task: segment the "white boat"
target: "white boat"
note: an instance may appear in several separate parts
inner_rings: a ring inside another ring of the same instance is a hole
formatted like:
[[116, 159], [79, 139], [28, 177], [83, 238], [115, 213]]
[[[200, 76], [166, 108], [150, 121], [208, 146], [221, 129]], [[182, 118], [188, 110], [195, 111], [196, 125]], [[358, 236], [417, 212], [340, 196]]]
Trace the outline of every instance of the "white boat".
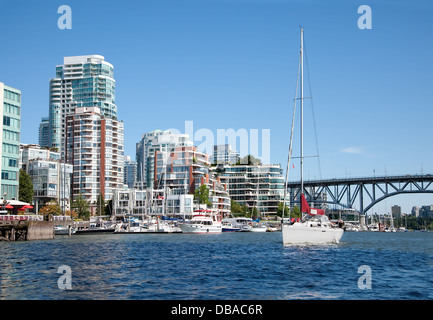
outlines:
[[396, 232], [396, 228], [394, 227], [394, 223], [392, 214], [391, 212], [390, 219], [390, 227], [385, 229], [386, 232]]
[[111, 224], [105, 223], [98, 225], [94, 223], [91, 223], [89, 227], [89, 228], [76, 229], [76, 234], [90, 234], [109, 233], [113, 233], [115, 230], [116, 226]]
[[222, 221], [222, 232], [239, 232], [241, 230], [239, 226], [234, 222], [228, 221], [224, 219]]
[[148, 224], [147, 227], [148, 232], [167, 233], [181, 233], [182, 231], [180, 227], [173, 223], [171, 223], [167, 221], [158, 219], [156, 222]]
[[252, 225], [251, 227], [252, 222], [252, 218], [240, 217], [235, 217], [231, 218], [224, 218], [222, 221], [222, 231], [225, 232], [232, 232], [234, 231], [247, 232], [251, 231]]
[[283, 244], [316, 244], [339, 243], [344, 231], [343, 229], [335, 226], [331, 223], [326, 215], [305, 215], [303, 219], [300, 222], [296, 222], [291, 225], [283, 225], [282, 229], [283, 237]]
[[376, 232], [380, 231], [380, 228], [378, 223], [375, 223], [368, 225], [368, 230], [371, 231]]
[[252, 226], [250, 231], [253, 232], [267, 232], [268, 230], [268, 226], [267, 226], [263, 224], [257, 224]]
[[[69, 235], [69, 227], [67, 226], [55, 226], [54, 229], [54, 234], [57, 235]], [[71, 228], [70, 234], [75, 234], [76, 232], [75, 228]]]
[[[343, 229], [333, 225], [321, 209], [310, 208], [304, 196], [303, 177], [303, 90], [303, 28], [301, 28], [300, 64], [300, 97], [301, 121], [300, 130], [301, 134], [300, 153], [300, 175], [301, 179], [300, 188], [300, 205], [301, 213], [305, 214], [301, 221], [282, 225], [282, 236], [284, 245], [293, 244], [316, 244], [339, 243], [344, 231]], [[292, 132], [290, 141], [289, 154], [286, 175], [286, 183], [284, 192], [283, 213], [285, 209], [285, 206], [289, 165], [292, 151], [292, 145], [294, 121], [293, 115], [292, 126]]]
[[360, 231], [360, 227], [357, 225], [350, 223], [345, 223], [345, 231], [352, 232], [356, 232]]
[[159, 219], [150, 219], [146, 221], [138, 220], [132, 220], [125, 224], [119, 224], [116, 228], [114, 233], [130, 234], [128, 233], [180, 233], [183, 231], [179, 227], [175, 225]]
[[201, 233], [199, 234], [208, 233], [222, 233], [222, 225], [221, 220], [214, 216], [206, 215], [194, 215], [191, 220], [180, 223], [180, 227], [183, 233]]

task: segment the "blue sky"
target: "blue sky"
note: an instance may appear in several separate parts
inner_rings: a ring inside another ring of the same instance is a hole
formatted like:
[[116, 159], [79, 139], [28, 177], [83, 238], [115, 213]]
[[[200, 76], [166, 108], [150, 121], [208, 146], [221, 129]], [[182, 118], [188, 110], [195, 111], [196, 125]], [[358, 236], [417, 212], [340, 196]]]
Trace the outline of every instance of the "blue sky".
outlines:
[[[63, 56], [99, 54], [115, 66], [116, 98], [119, 119], [125, 122], [125, 153], [135, 159], [135, 145], [143, 133], [156, 129], [176, 128], [183, 132], [186, 121], [194, 121], [194, 130], [207, 129], [216, 134], [216, 129], [271, 129], [270, 162], [286, 165], [287, 153], [299, 55], [299, 25], [303, 25], [318, 138], [321, 176], [316, 158], [306, 159], [304, 175], [306, 179], [400, 174], [431, 173], [433, 168], [433, 144], [431, 136], [433, 67], [432, 59], [433, 3], [429, 1], [281, 0], [196, 0], [100, 1], [0, 1], [0, 28], [2, 36], [0, 55], [0, 81], [22, 90], [22, 143], [36, 143], [40, 118], [48, 115], [48, 83], [55, 73], [55, 65], [63, 63]], [[433, 204], [432, 196], [419, 196], [390, 198], [377, 211], [389, 210], [390, 205], [400, 204], [406, 212], [414, 205]], [[310, 103], [305, 104], [305, 155], [317, 154]], [[72, 8], [72, 30], [57, 29], [57, 8], [65, 3]], [[372, 30], [358, 29], [358, 6], [368, 4], [372, 10]], [[299, 124], [295, 125], [294, 157], [298, 155]], [[299, 178], [297, 162], [290, 174], [292, 181]], [[307, 79], [305, 85], [306, 95], [311, 95]]]

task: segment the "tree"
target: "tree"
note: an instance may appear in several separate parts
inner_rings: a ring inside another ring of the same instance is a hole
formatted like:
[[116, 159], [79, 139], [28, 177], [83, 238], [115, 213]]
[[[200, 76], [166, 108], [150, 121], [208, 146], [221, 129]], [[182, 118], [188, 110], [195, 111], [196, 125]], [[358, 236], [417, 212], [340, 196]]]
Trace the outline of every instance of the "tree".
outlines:
[[73, 202], [72, 205], [72, 207], [77, 214], [79, 218], [83, 219], [84, 218], [86, 219], [90, 217], [91, 212], [90, 211], [90, 206], [88, 201], [83, 197], [81, 193], [79, 193], [79, 194]]
[[260, 213], [256, 207], [254, 207], [250, 208], [250, 207], [246, 205], [242, 205], [231, 199], [231, 213], [236, 216], [247, 217], [249, 218], [252, 217], [255, 219], [259, 217]]
[[244, 215], [246, 211], [246, 206], [243, 206], [237, 202], [232, 199], [231, 200], [231, 212], [236, 215]]
[[302, 216], [300, 209], [298, 206], [294, 206], [296, 207], [291, 208], [290, 213], [291, 217], [296, 218], [301, 218]]
[[66, 210], [65, 213], [65, 215], [70, 216], [72, 218], [76, 218], [78, 216], [76, 212], [72, 210]]
[[61, 215], [62, 213], [61, 208], [57, 200], [53, 200], [55, 201], [48, 202], [45, 206], [41, 207], [38, 213], [44, 215]]
[[261, 164], [261, 160], [257, 158], [250, 154], [246, 155], [248, 156], [245, 156], [236, 163], [238, 165], [259, 165]]
[[96, 202], [96, 214], [99, 215], [104, 215], [105, 213], [105, 201], [101, 194], [99, 195]]
[[[284, 203], [283, 202], [279, 202], [278, 206], [277, 207], [277, 215], [278, 217], [282, 217]], [[289, 215], [289, 208], [286, 203], [284, 210], [284, 216], [286, 219]]]
[[21, 201], [26, 202], [31, 204], [33, 201], [33, 193], [34, 195], [33, 185], [29, 174], [24, 170], [20, 169], [19, 174], [19, 201]]
[[[289, 217], [289, 213], [290, 211], [290, 217], [293, 218], [299, 218], [302, 216], [300, 210], [298, 206], [293, 207], [289, 210], [289, 208], [286, 203], [284, 214], [284, 218], [288, 218]], [[283, 202], [281, 202], [278, 204], [277, 211], [277, 216], [282, 217], [283, 207]]]
[[201, 188], [196, 189], [194, 195], [194, 199], [200, 204], [206, 204], [210, 206], [211, 204], [211, 202], [209, 200], [209, 190], [207, 186], [205, 185], [203, 185], [199, 187]]

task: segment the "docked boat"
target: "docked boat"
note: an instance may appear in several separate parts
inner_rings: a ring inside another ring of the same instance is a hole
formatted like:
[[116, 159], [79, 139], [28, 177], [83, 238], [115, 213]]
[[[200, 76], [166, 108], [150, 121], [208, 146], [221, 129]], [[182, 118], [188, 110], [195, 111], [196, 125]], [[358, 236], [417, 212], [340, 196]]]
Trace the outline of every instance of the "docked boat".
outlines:
[[147, 224], [146, 229], [147, 227], [147, 232], [160, 233], [181, 233], [182, 231], [180, 227], [177, 224], [169, 222], [165, 220], [163, 220], [157, 219], [157, 221], [153, 223]]
[[193, 216], [191, 220], [185, 221], [179, 225], [183, 233], [197, 233], [201, 234], [206, 233], [222, 233], [222, 224], [220, 216], [198, 214]]
[[[282, 225], [282, 236], [284, 245], [293, 244], [316, 244], [339, 243], [344, 232], [343, 228], [332, 224], [322, 209], [310, 208], [304, 196], [303, 173], [303, 92], [303, 28], [301, 28], [300, 64], [300, 110], [301, 114], [300, 119], [300, 133], [301, 137], [300, 150], [300, 209], [303, 216], [302, 220], [298, 222], [288, 223]], [[284, 191], [283, 214], [285, 210], [285, 204], [289, 166], [292, 152], [293, 131], [295, 114], [293, 114], [292, 126], [286, 175], [286, 182]], [[296, 98], [294, 112], [296, 108]]]
[[155, 219], [150, 219], [145, 221], [141, 220], [134, 220], [130, 221], [126, 224], [119, 224], [114, 232], [115, 234], [122, 233], [120, 234], [143, 233], [149, 234], [152, 233], [180, 233], [183, 231], [176, 225], [157, 218]]
[[69, 229], [71, 227], [65, 226], [55, 226], [54, 229], [54, 234], [57, 235], [64, 235], [75, 234], [76, 232], [75, 228], [71, 228], [70, 232]]
[[77, 234], [93, 234], [108, 233], [112, 233], [115, 231], [115, 227], [92, 227], [94, 228], [89, 228], [81, 229], [76, 231]]
[[231, 218], [224, 218], [222, 221], [222, 226], [223, 232], [247, 232], [251, 231], [252, 225], [251, 227], [252, 222], [252, 218], [240, 217], [235, 217]]
[[377, 232], [380, 231], [380, 225], [377, 223], [373, 223], [369, 225], [368, 226], [368, 230], [373, 232]]
[[345, 231], [352, 232], [358, 232], [360, 231], [360, 227], [359, 226], [352, 223], [347, 223], [346, 221], [345, 226]]
[[222, 222], [222, 232], [238, 232], [241, 230], [239, 226], [234, 222], [228, 221], [227, 219], [223, 219]]
[[258, 224], [256, 225], [252, 225], [252, 226], [250, 230], [252, 232], [267, 232], [269, 227], [264, 224]]

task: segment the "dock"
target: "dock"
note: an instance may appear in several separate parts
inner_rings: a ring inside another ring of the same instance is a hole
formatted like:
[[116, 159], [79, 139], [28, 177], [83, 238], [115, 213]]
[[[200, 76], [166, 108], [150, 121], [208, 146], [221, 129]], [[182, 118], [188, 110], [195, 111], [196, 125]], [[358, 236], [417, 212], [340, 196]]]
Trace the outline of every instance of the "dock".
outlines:
[[44, 221], [40, 217], [42, 216], [32, 215], [0, 215], [0, 241], [22, 241], [41, 240], [54, 239], [54, 221]]

